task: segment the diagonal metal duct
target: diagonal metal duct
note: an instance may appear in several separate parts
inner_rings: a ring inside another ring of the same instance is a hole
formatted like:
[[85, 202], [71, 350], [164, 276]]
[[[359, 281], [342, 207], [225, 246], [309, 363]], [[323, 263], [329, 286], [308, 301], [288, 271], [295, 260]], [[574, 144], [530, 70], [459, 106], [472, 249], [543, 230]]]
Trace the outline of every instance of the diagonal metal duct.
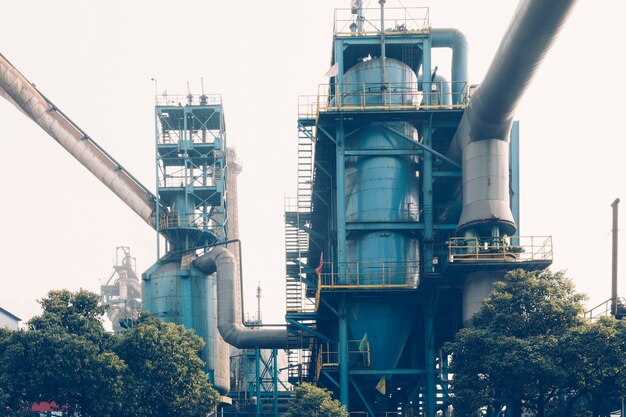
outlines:
[[155, 215], [156, 197], [127, 171], [113, 158], [36, 89], [4, 56], [0, 53], [0, 95], [10, 102], [35, 122], [103, 183], [154, 229], [156, 226]]
[[496, 236], [515, 233], [516, 228], [510, 208], [509, 187], [509, 154], [508, 137], [516, 108], [546, 54], [552, 45], [577, 0], [521, 0], [490, 66], [484, 80], [469, 102], [456, 133], [449, 147], [447, 155], [453, 160], [463, 162], [463, 209], [457, 230], [472, 234]]

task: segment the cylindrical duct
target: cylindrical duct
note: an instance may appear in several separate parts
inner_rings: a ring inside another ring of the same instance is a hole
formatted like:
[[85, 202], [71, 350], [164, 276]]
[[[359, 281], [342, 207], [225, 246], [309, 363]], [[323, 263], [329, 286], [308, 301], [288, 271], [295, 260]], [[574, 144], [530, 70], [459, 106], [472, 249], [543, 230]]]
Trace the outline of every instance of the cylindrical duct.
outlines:
[[[272, 348], [285, 349], [289, 347], [288, 333], [286, 328], [245, 328], [240, 317], [236, 312], [236, 305], [238, 301], [235, 282], [237, 278], [236, 273], [237, 269], [234, 254], [224, 247], [217, 247], [193, 261], [193, 265], [206, 275], [216, 274], [217, 286], [217, 308], [218, 328], [220, 333], [226, 342], [240, 349], [255, 348]], [[301, 346], [290, 346], [295, 349]]]
[[[576, 0], [521, 0], [512, 20], [491, 64], [483, 82], [471, 98], [455, 135], [449, 147], [448, 156], [455, 161], [463, 160], [464, 186], [473, 187], [463, 192], [464, 207], [458, 229], [467, 230], [473, 225], [482, 226], [485, 222], [501, 226], [501, 230], [494, 229], [488, 235], [514, 232], [515, 228], [513, 217], [510, 210], [510, 200], [508, 189], [504, 191], [502, 175], [506, 176], [508, 185], [508, 138], [515, 110], [518, 103], [559, 32]], [[488, 174], [477, 160], [472, 164], [473, 168], [465, 167], [466, 162], [477, 158], [489, 163]], [[486, 141], [490, 144], [473, 145], [480, 141]], [[490, 156], [484, 153], [491, 151], [498, 153]], [[503, 145], [496, 145], [496, 141], [504, 141]], [[498, 157], [506, 159], [496, 161]]]
[[507, 140], [516, 107], [546, 54], [552, 45], [577, 0], [521, 0], [483, 81], [472, 97], [449, 149], [448, 156], [457, 161], [461, 160], [461, 154], [467, 142], [486, 139], [494, 139]]
[[149, 191], [79, 128], [66, 117], [51, 103], [14, 67], [0, 53], [0, 95], [6, 98], [15, 105], [34, 121], [133, 210], [152, 227], [157, 227], [154, 216], [156, 197]]
[[[239, 239], [238, 202], [238, 176], [241, 172], [242, 168], [235, 149], [233, 148], [226, 148], [226, 215], [227, 213], [226, 231], [228, 240], [234, 240]], [[241, 262], [236, 245], [240, 243], [231, 243], [226, 246], [233, 254], [235, 258], [235, 266], [237, 269]], [[239, 317], [243, 317], [241, 301], [235, 303], [235, 312]], [[242, 294], [239, 281], [237, 278], [234, 283], [235, 287], [235, 294]], [[239, 277], [242, 271], [237, 271], [235, 276]]]
[[463, 325], [468, 326], [472, 324], [471, 320], [475, 314], [479, 311], [482, 306], [484, 300], [490, 295], [493, 290], [495, 282], [502, 281], [507, 271], [497, 271], [481, 271], [469, 273], [463, 277], [462, 312], [462, 319]]
[[467, 41], [463, 33], [456, 29], [446, 28], [432, 28], [430, 32], [433, 48], [452, 48], [452, 67], [451, 72], [452, 80], [452, 104], [458, 104], [464, 103], [467, 89], [467, 60], [468, 48]]
[[475, 230], [485, 231], [479, 235], [493, 236], [491, 227], [496, 226], [499, 232], [510, 235], [515, 233], [516, 228], [509, 202], [509, 143], [500, 140], [492, 139], [468, 143], [464, 150], [462, 166], [463, 186], [463, 209], [457, 230], [462, 231], [470, 227]]

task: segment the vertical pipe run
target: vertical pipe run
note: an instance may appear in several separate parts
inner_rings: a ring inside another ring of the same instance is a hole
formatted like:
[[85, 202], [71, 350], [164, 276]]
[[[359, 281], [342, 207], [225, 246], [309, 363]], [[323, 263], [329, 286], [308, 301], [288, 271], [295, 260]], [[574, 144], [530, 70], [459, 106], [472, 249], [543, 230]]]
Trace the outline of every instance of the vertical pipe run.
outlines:
[[[183, 307], [182, 316], [182, 324], [188, 329], [193, 329], [192, 308], [192, 299], [193, 295], [192, 293], [191, 276], [187, 270], [188, 275], [181, 277], [181, 290], [183, 294], [182, 297], [182, 309]], [[181, 276], [182, 274], [183, 270], [181, 270]]]
[[612, 209], [612, 282], [611, 305], [611, 312], [615, 317], [617, 313], [617, 268], [618, 246], [618, 206], [620, 202], [620, 198], [616, 198], [611, 205]]
[[277, 350], [275, 347], [272, 351], [273, 359], [272, 386], [273, 384], [273, 412], [275, 417], [279, 417], [278, 410], [278, 395], [277, 391], [278, 379], [278, 371], [277, 354]]
[[[427, 273], [432, 272], [433, 264], [433, 233], [434, 226], [433, 211], [432, 156], [431, 152], [425, 152], [422, 161], [423, 165], [422, 174], [423, 208], [424, 226], [424, 268], [423, 272]], [[431, 127], [430, 123], [424, 123], [424, 145], [431, 148]]]
[[384, 8], [386, 0], [379, 0], [380, 8], [380, 25], [381, 25], [380, 29], [381, 47], [380, 45], [381, 51], [381, 57], [382, 65], [381, 78], [382, 90], [384, 91], [386, 87], [385, 86], [387, 81], [386, 72], [386, 65], [385, 58], [386, 60], [385, 39], [385, 29]]
[[432, 296], [426, 300], [425, 307], [425, 324], [424, 328], [425, 332], [424, 338], [425, 347], [424, 351], [425, 355], [425, 404], [424, 409], [426, 412], [426, 417], [435, 416], [436, 403], [435, 368], [434, 328], [435, 300]]
[[348, 357], [348, 337], [347, 314], [347, 310], [345, 298], [340, 301], [339, 310], [338, 336], [339, 340], [339, 346], [340, 388], [340, 402], [349, 410], [349, 380]]
[[[161, 226], [160, 222], [161, 218], [161, 208], [160, 195], [157, 191], [155, 198], [156, 199], [155, 212], [155, 219], [156, 241], [156, 246], [157, 260], [161, 258], [161, 239], [160, 234]], [[160, 139], [158, 117], [158, 110], [155, 106], [154, 114], [155, 132], [155, 168], [156, 190], [158, 191], [160, 187], [159, 180], [159, 154], [158, 147]], [[157, 102], [157, 98], [155, 95], [155, 103]]]
[[[432, 161], [433, 161], [431, 152], [425, 152], [422, 159], [422, 179], [424, 230], [424, 272], [432, 272], [433, 248], [433, 218]], [[422, 75], [423, 89], [425, 96], [425, 102], [427, 106], [431, 104], [431, 84], [432, 80], [431, 63], [431, 39], [425, 39], [423, 46], [423, 60]], [[425, 146], [431, 148], [431, 123], [424, 123], [423, 142]]]
[[260, 417], [261, 413], [261, 396], [260, 387], [261, 383], [260, 372], [260, 349], [256, 347], [255, 352], [255, 371], [256, 391], [256, 395], [257, 399], [256, 404], [256, 413], [257, 417]]
[[345, 147], [343, 121], [340, 120], [336, 133], [336, 210], [337, 232], [337, 266], [338, 280], [341, 285], [346, 283], [346, 208], [345, 195]]
[[[509, 166], [510, 172], [510, 204], [513, 218], [517, 226], [517, 236], [521, 235], [520, 228], [520, 193], [519, 150], [519, 121], [514, 121], [510, 133], [510, 162]], [[519, 246], [519, 237], [511, 239], [511, 244], [514, 246]]]

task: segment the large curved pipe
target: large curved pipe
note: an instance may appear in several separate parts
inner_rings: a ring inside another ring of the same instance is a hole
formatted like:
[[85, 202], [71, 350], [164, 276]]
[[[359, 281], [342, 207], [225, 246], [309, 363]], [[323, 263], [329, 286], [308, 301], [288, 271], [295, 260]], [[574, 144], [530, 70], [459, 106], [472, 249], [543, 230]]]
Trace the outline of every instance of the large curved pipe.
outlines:
[[257, 348], [276, 348], [280, 349], [297, 348], [301, 346], [289, 346], [288, 333], [287, 328], [245, 328], [236, 310], [237, 301], [236, 286], [236, 279], [237, 263], [232, 252], [222, 247], [217, 247], [196, 259], [193, 263], [196, 268], [208, 275], [217, 273], [217, 309], [218, 329], [223, 339], [228, 343], [240, 349]]
[[461, 153], [467, 143], [478, 140], [491, 139], [507, 140], [516, 107], [549, 49], [552, 45], [577, 0], [522, 0], [519, 5], [489, 68], [484, 80], [472, 97], [449, 149], [448, 156], [457, 161], [461, 161]]
[[44, 130], [123, 201], [145, 221], [152, 227], [156, 227], [155, 215], [156, 197], [85, 133], [58, 109], [31, 84], [4, 56], [0, 54], [0, 95], [17, 107]]
[[503, 234], [515, 234], [516, 226], [510, 208], [509, 183], [508, 138], [516, 107], [575, 4], [577, 0], [521, 0], [504, 37], [487, 72], [485, 79], [471, 99], [466, 109], [446, 155], [456, 161], [463, 161], [463, 209], [457, 231], [472, 235], [499, 236]]
[[433, 48], [452, 48], [452, 67], [451, 71], [452, 91], [452, 104], [463, 104], [468, 79], [467, 72], [467, 66], [468, 44], [466, 39], [463, 33], [456, 29], [448, 28], [431, 28], [430, 33]]

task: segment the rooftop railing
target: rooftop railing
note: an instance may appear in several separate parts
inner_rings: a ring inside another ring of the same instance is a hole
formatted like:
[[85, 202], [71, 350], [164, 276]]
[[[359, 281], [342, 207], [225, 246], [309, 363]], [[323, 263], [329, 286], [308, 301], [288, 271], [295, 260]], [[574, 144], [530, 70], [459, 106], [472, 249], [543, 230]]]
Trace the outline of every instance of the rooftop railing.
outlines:
[[[354, 14], [350, 8], [343, 8], [335, 9], [334, 18], [334, 28], [333, 32], [335, 36], [375, 35], [380, 33], [381, 15], [381, 9], [378, 7], [362, 8], [361, 15]], [[428, 7], [412, 7], [408, 8], [400, 7], [385, 7], [384, 12], [385, 17], [384, 22], [384, 31], [386, 35], [413, 33], [427, 33], [430, 27]]]
[[[342, 111], [384, 111], [405, 110], [440, 110], [465, 109], [469, 100], [469, 90], [466, 82], [432, 82], [429, 91], [419, 90], [417, 82], [409, 83], [395, 83], [391, 82], [384, 84], [378, 83], [340, 84], [332, 86], [337, 93], [330, 93], [331, 84], [323, 84], [319, 86], [318, 95], [304, 95], [299, 97], [298, 112], [300, 118], [317, 118], [321, 112]], [[458, 103], [454, 104], [453, 95], [459, 96], [457, 89], [461, 91]], [[463, 84], [459, 89], [456, 84]]]
[[475, 237], [454, 237], [450, 238], [448, 247], [449, 253], [449, 263], [457, 262], [517, 262], [540, 261], [549, 261], [553, 260], [552, 236], [513, 236], [509, 237], [477, 238]]

